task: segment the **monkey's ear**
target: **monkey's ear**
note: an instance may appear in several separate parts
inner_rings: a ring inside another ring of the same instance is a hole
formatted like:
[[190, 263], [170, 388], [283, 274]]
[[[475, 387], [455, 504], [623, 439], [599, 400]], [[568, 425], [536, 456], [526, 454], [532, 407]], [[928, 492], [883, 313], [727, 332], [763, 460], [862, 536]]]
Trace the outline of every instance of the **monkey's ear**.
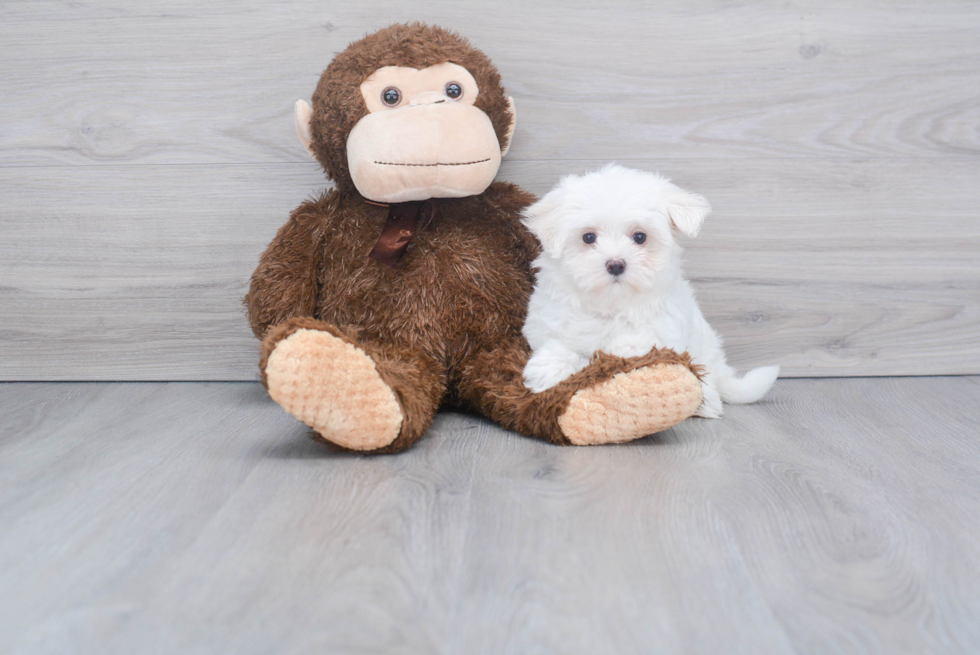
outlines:
[[296, 131], [300, 141], [311, 157], [315, 158], [315, 154], [310, 146], [312, 142], [310, 124], [313, 114], [313, 110], [309, 103], [303, 100], [297, 100], [294, 106], [295, 124]]
[[711, 207], [706, 198], [701, 195], [687, 192], [668, 182], [665, 201], [667, 214], [671, 221], [673, 227], [689, 237], [695, 237], [698, 233], [704, 220], [711, 211]]
[[516, 126], [516, 111], [514, 99], [509, 96], [507, 97], [508, 103], [508, 108], [511, 119], [510, 123], [505, 136], [506, 140], [506, 144], [501, 153], [501, 157], [505, 157], [512, 143], [513, 134]]

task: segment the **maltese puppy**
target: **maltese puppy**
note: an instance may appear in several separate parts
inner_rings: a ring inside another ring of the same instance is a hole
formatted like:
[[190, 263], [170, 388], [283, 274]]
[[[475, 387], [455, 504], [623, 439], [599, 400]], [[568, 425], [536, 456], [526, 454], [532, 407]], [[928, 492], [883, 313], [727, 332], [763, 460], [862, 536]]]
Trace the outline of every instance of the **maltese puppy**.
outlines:
[[722, 403], [751, 403], [763, 397], [778, 376], [779, 366], [758, 367], [740, 379], [726, 361], [720, 339], [701, 314], [689, 282], [681, 276], [681, 247], [674, 241], [673, 230], [694, 238], [711, 207], [702, 196], [685, 192], [661, 176], [612, 164], [583, 176], [568, 176], [538, 202], [525, 210], [523, 222], [542, 243], [542, 252], [533, 265], [539, 269], [523, 332], [533, 352], [524, 370], [525, 385], [535, 393], [548, 389], [585, 367], [597, 350], [621, 357], [641, 356], [655, 347], [689, 353], [694, 363], [705, 367], [702, 384], [703, 400], [697, 416], [716, 418], [723, 414]]

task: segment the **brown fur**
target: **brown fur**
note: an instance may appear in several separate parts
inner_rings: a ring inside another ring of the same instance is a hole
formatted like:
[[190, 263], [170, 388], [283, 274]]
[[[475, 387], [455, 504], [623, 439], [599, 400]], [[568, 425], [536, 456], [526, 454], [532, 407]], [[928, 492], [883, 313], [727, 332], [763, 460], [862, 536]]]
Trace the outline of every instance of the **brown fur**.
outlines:
[[263, 372], [274, 345], [300, 328], [325, 330], [363, 349], [374, 361], [380, 377], [395, 393], [404, 415], [400, 436], [380, 452], [397, 451], [410, 445], [426, 431], [439, 405], [446, 403], [478, 411], [509, 429], [560, 444], [568, 443], [557, 422], [574, 394], [623, 372], [656, 363], [678, 363], [690, 367], [690, 358], [666, 350], [627, 360], [600, 354], [589, 367], [544, 393], [532, 394], [522, 384], [522, 372], [530, 351], [521, 333], [533, 280], [530, 265], [540, 246], [519, 220], [521, 211], [535, 198], [515, 185], [496, 182], [480, 196], [440, 201], [434, 219], [413, 238], [402, 260], [392, 269], [368, 257], [385, 223], [388, 209], [366, 203], [354, 188], [347, 171], [344, 145], [347, 133], [366, 111], [358, 88], [362, 80], [381, 65], [425, 66], [450, 60], [468, 68], [481, 88], [477, 104], [490, 116], [501, 142], [510, 118], [497, 73], [486, 57], [459, 37], [435, 27], [395, 25], [363, 39], [336, 57], [323, 75], [314, 97], [313, 148], [327, 173], [337, 182], [337, 189], [298, 207], [262, 256], [245, 301], [253, 331], [262, 340], [260, 368]]

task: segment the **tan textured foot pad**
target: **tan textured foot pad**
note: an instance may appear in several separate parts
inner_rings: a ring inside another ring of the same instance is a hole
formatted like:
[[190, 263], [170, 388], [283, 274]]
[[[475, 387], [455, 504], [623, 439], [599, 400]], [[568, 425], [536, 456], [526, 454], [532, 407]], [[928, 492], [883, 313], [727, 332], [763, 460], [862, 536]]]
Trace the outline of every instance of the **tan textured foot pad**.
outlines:
[[663, 364], [645, 367], [619, 374], [597, 386], [579, 391], [572, 397], [566, 410], [559, 419], [559, 425], [564, 435], [575, 445], [595, 445], [630, 441], [672, 427], [692, 415], [698, 408], [702, 399], [699, 379], [686, 367], [678, 364]]
[[301, 328], [278, 343], [269, 357], [265, 371], [270, 396], [288, 412], [315, 430], [327, 440], [352, 450], [375, 450], [391, 444], [399, 434], [402, 421], [401, 409], [393, 392], [381, 379], [371, 358], [359, 348], [326, 332]]

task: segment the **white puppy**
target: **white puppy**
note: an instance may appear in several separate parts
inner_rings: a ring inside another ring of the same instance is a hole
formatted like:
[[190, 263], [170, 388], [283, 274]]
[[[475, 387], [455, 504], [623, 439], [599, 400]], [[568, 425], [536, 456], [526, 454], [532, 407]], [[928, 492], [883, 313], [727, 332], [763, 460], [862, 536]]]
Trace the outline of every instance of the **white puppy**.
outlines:
[[610, 164], [596, 172], [563, 178], [555, 189], [525, 211], [524, 222], [542, 243], [542, 253], [533, 265], [539, 269], [523, 331], [533, 351], [524, 371], [525, 385], [535, 393], [548, 389], [586, 366], [597, 350], [623, 357], [643, 355], [655, 347], [690, 353], [693, 361], [706, 369], [702, 385], [704, 401], [696, 414], [705, 417], [721, 417], [723, 403], [751, 403], [766, 394], [779, 373], [779, 366], [760, 367], [740, 379], [726, 362], [720, 338], [706, 322], [681, 271], [681, 247], [674, 241], [672, 230], [694, 237], [711, 208], [704, 197], [683, 191], [663, 176]]

